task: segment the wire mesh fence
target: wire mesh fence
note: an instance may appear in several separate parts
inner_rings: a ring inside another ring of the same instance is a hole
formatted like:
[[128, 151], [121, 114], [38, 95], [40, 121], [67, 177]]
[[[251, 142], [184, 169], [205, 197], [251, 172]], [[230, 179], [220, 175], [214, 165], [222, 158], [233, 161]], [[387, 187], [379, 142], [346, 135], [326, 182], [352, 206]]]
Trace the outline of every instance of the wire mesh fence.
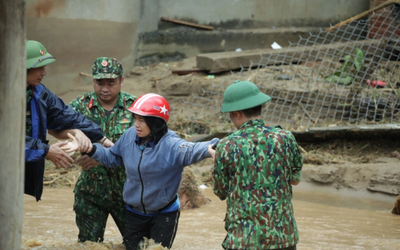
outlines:
[[[215, 111], [211, 116], [201, 118], [205, 122], [221, 125], [213, 126], [214, 130], [224, 130], [229, 122], [229, 116], [218, 113], [225, 88], [235, 80], [246, 80], [254, 82], [265, 93], [273, 98], [263, 109], [263, 118], [272, 125], [280, 125], [286, 129], [298, 131], [306, 131], [313, 128], [387, 124], [400, 124], [400, 102], [399, 98], [400, 78], [400, 46], [399, 42], [400, 28], [400, 8], [398, 4], [394, 4], [385, 8], [372, 13], [363, 20], [354, 20], [339, 27], [328, 31], [321, 29], [318, 34], [311, 34], [306, 38], [301, 37], [297, 43], [293, 43], [287, 48], [273, 51], [260, 55], [259, 62], [252, 62], [251, 66], [231, 73], [230, 77], [214, 84], [200, 95], [193, 95], [192, 99], [185, 104], [199, 110]], [[192, 132], [211, 133], [210, 128], [206, 129], [197, 124], [198, 128], [192, 128]]]

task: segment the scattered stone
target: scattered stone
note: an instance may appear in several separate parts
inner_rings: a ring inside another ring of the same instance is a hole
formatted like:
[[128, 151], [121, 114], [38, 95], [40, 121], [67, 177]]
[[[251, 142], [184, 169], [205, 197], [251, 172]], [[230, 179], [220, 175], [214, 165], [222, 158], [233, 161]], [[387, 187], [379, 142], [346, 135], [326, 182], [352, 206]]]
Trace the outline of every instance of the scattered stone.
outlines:
[[182, 175], [182, 179], [178, 193], [181, 206], [181, 210], [188, 209], [197, 208], [210, 202], [199, 189], [199, 183], [198, 179], [193, 172], [191, 168], [185, 167]]
[[145, 70], [144, 67], [139, 66], [135, 66], [130, 72], [131, 74], [136, 75], [141, 75], [143, 74]]
[[322, 168], [317, 168], [310, 170], [309, 175], [309, 176], [311, 180], [316, 182], [325, 184], [332, 183], [340, 179], [341, 179], [345, 172], [345, 167], [339, 166], [330, 165]]
[[198, 87], [193, 85], [192, 81], [193, 75], [189, 74], [187, 75], [172, 77], [163, 81], [157, 82], [156, 89], [160, 92], [167, 96], [188, 96], [196, 92]]
[[395, 152], [392, 152], [390, 156], [393, 157], [398, 158], [400, 161], [400, 153], [397, 151], [393, 151]]
[[400, 194], [398, 197], [397, 195], [395, 202], [394, 201], [394, 206], [391, 212], [391, 213], [396, 215], [400, 215]]
[[374, 174], [371, 178], [367, 186], [367, 189], [371, 191], [377, 192], [388, 193], [386, 194], [396, 195], [400, 194], [400, 175], [398, 174], [388, 174], [380, 175]]

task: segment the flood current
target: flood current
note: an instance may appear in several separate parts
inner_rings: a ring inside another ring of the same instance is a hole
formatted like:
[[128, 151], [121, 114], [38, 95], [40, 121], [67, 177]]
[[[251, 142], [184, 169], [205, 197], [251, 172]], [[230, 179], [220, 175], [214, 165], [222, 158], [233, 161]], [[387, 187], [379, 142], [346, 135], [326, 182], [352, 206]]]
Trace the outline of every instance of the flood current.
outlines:
[[[331, 192], [318, 188], [307, 188], [305, 183], [293, 188], [294, 194], [293, 205], [300, 235], [300, 242], [296, 248], [300, 250], [331, 249], [358, 249], [400, 249], [400, 216], [390, 214], [394, 201], [394, 197], [374, 196], [363, 193], [355, 193], [348, 195], [347, 191], [337, 192]], [[43, 192], [42, 201], [36, 202], [32, 196], [24, 196], [24, 215], [21, 247], [25, 249], [126, 249], [121, 244], [122, 238], [113, 220], [109, 218], [105, 234], [104, 244], [95, 243], [77, 244], [78, 229], [75, 224], [75, 214], [72, 208], [73, 202], [73, 195], [72, 188], [47, 189]], [[224, 201], [220, 201], [213, 193], [211, 188], [207, 188], [202, 191], [213, 202], [200, 208], [182, 211], [178, 230], [172, 250], [200, 250], [222, 249], [221, 244], [225, 236], [223, 220], [226, 206]]]

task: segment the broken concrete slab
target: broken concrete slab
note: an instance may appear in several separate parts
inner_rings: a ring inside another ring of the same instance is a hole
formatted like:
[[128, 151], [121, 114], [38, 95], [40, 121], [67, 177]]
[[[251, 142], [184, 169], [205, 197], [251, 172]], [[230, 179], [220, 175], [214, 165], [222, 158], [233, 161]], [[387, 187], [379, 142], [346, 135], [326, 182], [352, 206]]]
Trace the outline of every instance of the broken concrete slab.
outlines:
[[136, 65], [147, 65], [161, 61], [176, 61], [185, 58], [195, 56], [201, 53], [208, 53], [228, 51], [234, 51], [239, 48], [242, 50], [249, 50], [257, 48], [262, 49], [270, 48], [271, 43], [276, 42], [283, 47], [288, 47], [291, 41], [293, 43], [299, 41], [299, 36], [306, 38], [310, 36], [310, 33], [317, 33], [321, 30], [316, 27], [299, 27], [287, 28], [283, 27], [275, 28], [240, 29], [230, 30], [219, 29], [211, 31], [207, 30], [199, 30], [184, 26], [177, 28], [171, 28], [167, 30], [159, 30], [141, 34], [140, 42], [137, 49], [137, 56]]
[[341, 55], [345, 55], [350, 52], [351, 49], [357, 47], [363, 51], [366, 57], [377, 52], [377, 50], [385, 50], [377, 45], [383, 42], [379, 40], [362, 40], [360, 41], [356, 41], [341, 43], [298, 47], [294, 46], [277, 50], [273, 49], [262, 49], [237, 52], [226, 52], [199, 54], [196, 58], [196, 67], [214, 73], [240, 69], [242, 67], [246, 68], [261, 65], [269, 65], [296, 64], [305, 61], [312, 62], [317, 61], [327, 56], [336, 56], [340, 58]]

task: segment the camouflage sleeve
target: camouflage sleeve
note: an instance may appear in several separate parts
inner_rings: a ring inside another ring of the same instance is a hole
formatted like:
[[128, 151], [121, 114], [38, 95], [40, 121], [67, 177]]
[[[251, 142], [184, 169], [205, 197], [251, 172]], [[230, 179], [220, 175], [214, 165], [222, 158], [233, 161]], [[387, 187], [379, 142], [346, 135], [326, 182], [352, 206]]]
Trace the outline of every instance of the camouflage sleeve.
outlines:
[[298, 172], [293, 174], [291, 180], [295, 182], [300, 182], [302, 178], [302, 174], [301, 170]]
[[290, 159], [291, 163], [292, 175], [292, 180], [295, 181], [301, 181], [302, 176], [301, 169], [302, 171], [303, 162], [303, 158], [300, 151], [299, 147], [294, 136], [291, 132], [287, 131], [289, 136], [290, 148], [292, 149]]
[[214, 168], [212, 174], [212, 187], [215, 195], [219, 197], [221, 200], [225, 200], [227, 197], [228, 189], [229, 185], [228, 182], [228, 173], [227, 169], [229, 169], [229, 145], [224, 143], [219, 143], [217, 146], [216, 150], [215, 163]]
[[81, 103], [82, 103], [81, 101], [83, 97], [81, 94], [80, 96], [79, 96], [75, 99], [73, 100], [68, 104], [74, 111], [82, 113], [81, 108]]

